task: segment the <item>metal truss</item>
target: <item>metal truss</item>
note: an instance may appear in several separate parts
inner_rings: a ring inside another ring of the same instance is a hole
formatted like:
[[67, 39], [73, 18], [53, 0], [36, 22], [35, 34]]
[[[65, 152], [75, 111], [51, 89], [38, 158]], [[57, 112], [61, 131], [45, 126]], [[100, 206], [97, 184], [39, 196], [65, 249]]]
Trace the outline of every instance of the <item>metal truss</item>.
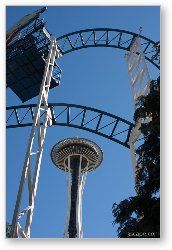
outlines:
[[8, 45], [8, 47], [15, 43], [17, 41], [21, 39], [22, 39], [28, 35], [36, 32], [43, 28], [45, 25], [45, 23], [43, 19], [39, 19], [39, 18], [35, 20], [24, 28], [14, 36], [14, 37]]
[[[76, 31], [62, 36], [57, 38], [58, 47], [63, 55], [79, 49], [93, 47], [108, 47], [121, 49], [126, 51], [130, 51], [130, 49], [138, 34], [124, 30], [107, 28], [94, 28], [92, 29], [88, 29]], [[155, 42], [141, 35], [140, 34], [140, 39], [143, 53], [144, 53], [146, 59], [156, 67], [160, 70], [160, 55], [159, 42]]]
[[[112, 114], [96, 109], [89, 107], [74, 104], [58, 103], [49, 103], [48, 106], [51, 111], [50, 115], [50, 119], [53, 125], [72, 127], [82, 129], [96, 134], [104, 137], [112, 141], [116, 142], [125, 147], [129, 148], [128, 143], [131, 131], [134, 126], [134, 124], [124, 119]], [[31, 126], [33, 122], [34, 116], [34, 112], [36, 105], [30, 104], [31, 105], [26, 105], [7, 107], [7, 128], [15, 128], [20, 127]], [[42, 120], [40, 120], [40, 124], [42, 124]]]
[[[6, 61], [10, 63], [11, 59], [17, 57], [15, 56], [21, 55], [33, 47], [37, 49], [37, 50], [42, 56], [45, 61], [48, 55], [50, 42], [50, 35], [46, 28], [45, 27], [45, 23], [41, 20], [37, 19], [34, 23], [31, 24], [16, 35], [11, 42], [7, 47], [6, 56]], [[58, 65], [55, 64], [55, 69], [61, 74], [61, 70]], [[53, 75], [55, 78], [54, 72], [53, 70]]]
[[6, 57], [7, 62], [12, 58], [16, 56], [21, 54], [34, 46], [36, 46], [39, 51], [39, 52], [44, 53], [45, 51], [48, 55], [48, 47], [50, 43], [49, 42], [44, 34], [44, 30], [47, 30], [44, 28], [45, 24], [43, 21], [38, 19], [32, 23], [27, 27], [19, 32], [7, 46]]
[[128, 69], [132, 91], [135, 107], [136, 108], [137, 108], [138, 100], [140, 96], [144, 96], [148, 94], [150, 87], [151, 79], [147, 66], [145, 59], [144, 53], [143, 53], [140, 40], [140, 39], [139, 35], [135, 40], [133, 44], [130, 49], [130, 53], [125, 55], [127, 61]]
[[[130, 53], [125, 55], [127, 62], [130, 81], [133, 97], [134, 104], [135, 106], [135, 111], [139, 106], [139, 99], [141, 96], [145, 96], [149, 93], [150, 89], [151, 78], [148, 69], [146, 62], [146, 58], [142, 50], [140, 35], [138, 35], [135, 39], [130, 49]], [[132, 130], [129, 140], [130, 149], [133, 168], [133, 172], [136, 183], [136, 168], [137, 164], [136, 153], [136, 148], [135, 144], [138, 139], [141, 135], [141, 131], [140, 129], [142, 122], [146, 123], [150, 121], [150, 117], [145, 119], [138, 119], [136, 122], [135, 126]]]
[[[55, 60], [55, 58], [61, 55], [57, 47], [55, 37], [50, 37], [50, 46], [48, 56], [46, 60], [45, 68], [37, 104], [35, 107], [34, 116], [32, 122], [32, 126], [24, 163], [23, 169], [21, 177], [15, 206], [12, 223], [12, 237], [15, 238], [21, 237], [24, 238], [30, 238], [30, 228], [31, 226], [34, 207], [40, 168], [44, 142], [46, 131], [47, 125], [51, 125], [51, 121], [49, 120], [50, 110], [48, 106], [48, 95], [52, 76]], [[25, 201], [26, 195], [23, 199], [23, 193], [25, 189], [28, 197], [28, 201]], [[20, 219], [21, 217], [24, 217], [24, 222], [21, 226]], [[24, 208], [21, 212], [21, 205], [23, 206], [24, 203]], [[40, 117], [42, 117], [42, 122], [40, 122]]]
[[[38, 95], [44, 70], [44, 65], [48, 56], [50, 43], [50, 35], [45, 26], [45, 22], [41, 19], [37, 19], [19, 32], [8, 45], [6, 51], [6, 79], [7, 83], [6, 87], [10, 87], [15, 94], [24, 102]], [[62, 71], [55, 61], [54, 66], [51, 85], [50, 88], [52, 88], [59, 85]]]

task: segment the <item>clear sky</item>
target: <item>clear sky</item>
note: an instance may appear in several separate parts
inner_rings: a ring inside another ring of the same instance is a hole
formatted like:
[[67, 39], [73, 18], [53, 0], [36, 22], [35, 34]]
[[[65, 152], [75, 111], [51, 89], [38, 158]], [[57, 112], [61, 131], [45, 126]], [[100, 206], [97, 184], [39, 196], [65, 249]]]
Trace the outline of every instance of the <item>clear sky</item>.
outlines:
[[[55, 127], [48, 128], [45, 142], [38, 187], [31, 232], [31, 237], [42, 238], [61, 238], [63, 235], [66, 211], [66, 189], [65, 174], [54, 166], [50, 158], [50, 152], [53, 145], [64, 138], [77, 136], [86, 138], [96, 142], [102, 149], [104, 153], [104, 160], [99, 168], [93, 172], [88, 173], [83, 196], [83, 224], [84, 238], [112, 238], [117, 236], [117, 226], [113, 227], [112, 206], [114, 202], [118, 202], [135, 194], [130, 153], [127, 148], [96, 135], [85, 131], [72, 128], [55, 126]], [[96, 108], [112, 113], [132, 122], [133, 118], [134, 109], [127, 67], [124, 57], [125, 52], [110, 48], [90, 48], [81, 50], [65, 55], [59, 60], [59, 64], [63, 71], [60, 86], [50, 91], [49, 102], [63, 102], [84, 105]], [[47, 28], [51, 33], [57, 37], [67, 33], [82, 29], [103, 27], [123, 29], [137, 33], [141, 25], [143, 28], [143, 35], [155, 41], [160, 41], [160, 30], [159, 26], [160, 18], [159, 7], [117, 7], [49, 7], [43, 15], [46, 21]], [[11, 222], [20, 178], [31, 127], [28, 128], [7, 129], [7, 169], [6, 173], [7, 183], [6, 195], [7, 221]], [[23, 16], [34, 11], [40, 7], [28, 7], [7, 7], [7, 30]], [[7, 93], [7, 106], [16, 105], [20, 105], [21, 101], [8, 88]], [[36, 103], [38, 98], [34, 98], [26, 103]], [[156, 73], [151, 69], [150, 74], [155, 75]]]

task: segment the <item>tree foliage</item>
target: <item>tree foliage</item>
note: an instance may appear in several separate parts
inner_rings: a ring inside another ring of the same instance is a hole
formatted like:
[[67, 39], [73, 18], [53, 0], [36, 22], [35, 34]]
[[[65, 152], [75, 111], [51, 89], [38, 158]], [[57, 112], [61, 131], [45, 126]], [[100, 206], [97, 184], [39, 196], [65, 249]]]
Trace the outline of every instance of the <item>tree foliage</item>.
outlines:
[[6, 238], [12, 238], [12, 225], [10, 225], [7, 221], [6, 223]]
[[137, 195], [129, 198], [122, 201], [118, 204], [113, 204], [113, 208], [114, 224], [119, 224], [118, 231], [118, 237], [123, 238], [131, 237], [134, 238], [142, 237], [147, 238], [155, 238], [160, 237], [160, 200], [159, 196], [160, 184], [160, 77], [156, 81], [152, 81], [150, 87], [150, 93], [146, 96], [142, 96], [139, 100], [139, 108], [135, 111], [134, 118], [136, 122], [141, 119], [142, 119], [141, 131], [144, 137], [144, 143], [137, 149], [137, 153], [139, 156], [137, 164], [136, 179], [136, 185]]

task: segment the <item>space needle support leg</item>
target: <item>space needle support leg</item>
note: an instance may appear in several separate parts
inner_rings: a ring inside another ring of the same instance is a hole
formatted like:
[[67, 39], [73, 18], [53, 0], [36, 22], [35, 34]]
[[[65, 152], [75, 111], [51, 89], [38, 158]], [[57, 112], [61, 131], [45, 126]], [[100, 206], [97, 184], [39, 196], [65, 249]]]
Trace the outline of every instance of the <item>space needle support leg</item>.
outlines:
[[82, 155], [80, 155], [79, 166], [78, 184], [77, 197], [76, 209], [77, 211], [76, 221], [77, 231], [77, 238], [81, 238], [81, 233], [80, 235], [81, 227], [82, 227], [80, 215], [81, 213], [82, 200], [82, 196], [80, 195], [81, 191], [80, 193], [81, 187], [81, 169], [82, 159]]
[[71, 176], [70, 171], [70, 156], [68, 156], [68, 160], [67, 167], [64, 160], [64, 162], [66, 175], [67, 191], [67, 195], [68, 199], [67, 202], [67, 207], [66, 220], [64, 232], [64, 238], [68, 238], [68, 233], [69, 221], [70, 217], [71, 201], [71, 185], [70, 174]]
[[[25, 235], [27, 239], [30, 238], [30, 227], [31, 225], [34, 206], [34, 202], [36, 195], [37, 188], [40, 168], [43, 149], [44, 140], [45, 138], [47, 125], [51, 125], [50, 111], [48, 107], [48, 97], [51, 80], [55, 59], [56, 57], [60, 57], [61, 54], [57, 48], [55, 36], [50, 38], [50, 45], [48, 57], [46, 63], [43, 77], [39, 95], [38, 97], [38, 101], [34, 115], [34, 118], [31, 130], [24, 163], [23, 169], [19, 186], [15, 207], [13, 216], [12, 225], [12, 237], [15, 238], [19, 237], [18, 232], [20, 232], [21, 236]], [[29, 199], [27, 208], [20, 212], [20, 207], [22, 200], [22, 196], [24, 187], [26, 182], [26, 178], [28, 178], [28, 185], [27, 190]], [[25, 229], [23, 230], [20, 225], [18, 221], [20, 216], [26, 213]], [[32, 153], [33, 145], [36, 140], [37, 146], [37, 151]], [[34, 157], [34, 162], [31, 166], [31, 157]], [[42, 126], [40, 120], [43, 116], [43, 123]], [[33, 178], [30, 174], [33, 172]], [[41, 116], [41, 111], [44, 113]], [[31, 171], [32, 168], [34, 171]]]

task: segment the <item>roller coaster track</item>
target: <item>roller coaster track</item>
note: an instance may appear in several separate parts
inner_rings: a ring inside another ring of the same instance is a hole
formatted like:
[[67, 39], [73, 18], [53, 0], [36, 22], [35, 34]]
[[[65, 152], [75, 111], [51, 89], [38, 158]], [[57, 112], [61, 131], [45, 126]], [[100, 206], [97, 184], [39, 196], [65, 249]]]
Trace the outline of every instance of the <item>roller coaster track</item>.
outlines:
[[[107, 28], [96, 28], [90, 29], [81, 30], [66, 34], [62, 36], [57, 38], [58, 47], [63, 55], [80, 49], [92, 47], [108, 47], [121, 49], [126, 51], [130, 51], [129, 50], [138, 34], [124, 30]], [[142, 50], [145, 56], [146, 60], [152, 64], [160, 70], [160, 53], [159, 42], [155, 42], [150, 39], [143, 36], [139, 35], [141, 42]]]
[[[76, 128], [88, 131], [104, 137], [110, 140], [118, 143], [125, 147], [129, 148], [128, 142], [132, 128], [134, 127], [134, 124], [124, 119], [112, 114], [93, 108], [80, 105], [63, 103], [49, 103], [49, 107], [51, 111], [49, 117], [52, 121], [52, 125], [64, 126]], [[37, 104], [30, 104], [28, 105], [12, 106], [6, 108], [7, 112], [7, 119], [6, 123], [8, 128], [19, 128], [28, 126], [32, 126], [32, 124], [34, 117], [34, 112]], [[43, 110], [41, 116], [43, 116], [44, 112]]]

